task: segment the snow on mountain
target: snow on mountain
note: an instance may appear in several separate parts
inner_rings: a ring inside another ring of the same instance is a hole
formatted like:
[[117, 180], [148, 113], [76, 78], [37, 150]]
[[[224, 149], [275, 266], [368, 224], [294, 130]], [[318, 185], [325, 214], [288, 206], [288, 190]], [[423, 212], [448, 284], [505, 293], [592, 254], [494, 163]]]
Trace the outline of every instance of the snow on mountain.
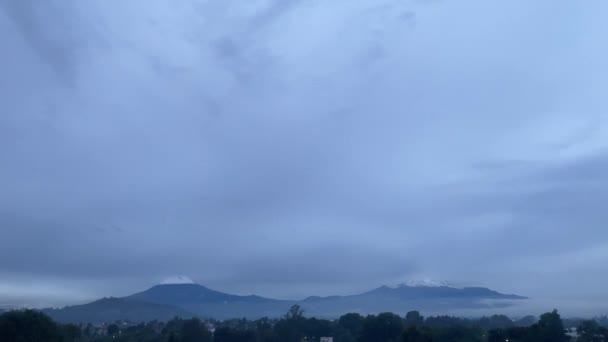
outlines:
[[437, 281], [426, 278], [427, 279], [414, 280], [410, 280], [404, 283], [398, 285], [394, 288], [407, 287], [445, 287], [458, 288], [449, 282], [445, 281]]
[[178, 275], [176, 276], [172, 276], [164, 279], [160, 284], [163, 285], [184, 284], [195, 284], [195, 283], [190, 277], [182, 275]]

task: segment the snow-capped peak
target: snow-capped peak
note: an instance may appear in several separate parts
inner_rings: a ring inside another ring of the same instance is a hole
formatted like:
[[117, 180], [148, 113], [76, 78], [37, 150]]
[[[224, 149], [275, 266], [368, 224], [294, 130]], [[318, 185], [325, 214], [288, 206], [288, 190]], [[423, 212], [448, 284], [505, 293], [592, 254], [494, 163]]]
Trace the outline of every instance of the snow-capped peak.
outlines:
[[173, 276], [166, 278], [160, 283], [161, 285], [180, 284], [195, 284], [195, 283], [190, 277], [182, 275], [176, 275], [178, 276]]
[[397, 285], [397, 288], [402, 287], [451, 287], [455, 288], [455, 286], [449, 282], [445, 281], [436, 281], [426, 278], [428, 279], [414, 280], [410, 280], [404, 283]]

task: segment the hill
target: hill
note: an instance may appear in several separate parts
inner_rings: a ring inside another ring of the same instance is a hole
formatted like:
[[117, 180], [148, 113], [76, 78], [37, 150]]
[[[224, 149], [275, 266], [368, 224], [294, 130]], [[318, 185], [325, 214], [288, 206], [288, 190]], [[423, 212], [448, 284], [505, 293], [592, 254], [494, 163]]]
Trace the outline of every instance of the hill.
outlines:
[[471, 287], [459, 288], [448, 286], [419, 286], [402, 285], [395, 287], [383, 286], [361, 294], [346, 296], [312, 297], [302, 301], [300, 305], [306, 308], [309, 314], [321, 317], [335, 317], [347, 312], [355, 312], [363, 314], [387, 312], [392, 312], [404, 314], [411, 309], [426, 311], [440, 311], [458, 309], [472, 309], [505, 307], [513, 305], [516, 301], [527, 299], [526, 297], [509, 294], [504, 294], [482, 287]]
[[137, 322], [156, 320], [168, 320], [176, 316], [187, 318], [195, 316], [195, 315], [182, 308], [161, 304], [152, 303], [122, 298], [104, 298], [87, 304], [70, 306], [59, 309], [47, 309], [41, 310], [55, 320], [62, 323], [96, 323], [111, 322], [119, 320], [127, 320]]
[[249, 296], [242, 296], [225, 293], [213, 290], [198, 284], [161, 284], [144, 291], [124, 298], [126, 299], [143, 301], [180, 307], [197, 314], [202, 317], [209, 317], [221, 319], [239, 317], [276, 317], [282, 315], [296, 301], [287, 301], [271, 299], [253, 295]]

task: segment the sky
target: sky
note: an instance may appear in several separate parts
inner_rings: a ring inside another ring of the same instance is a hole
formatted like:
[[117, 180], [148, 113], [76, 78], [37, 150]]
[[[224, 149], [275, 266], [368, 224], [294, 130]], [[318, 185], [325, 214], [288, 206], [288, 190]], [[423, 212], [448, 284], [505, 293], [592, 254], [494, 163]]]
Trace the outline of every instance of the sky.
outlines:
[[6, 0], [0, 4], [0, 306], [42, 306], [81, 303], [98, 297], [127, 295], [172, 279], [189, 279], [224, 292], [285, 298], [354, 293], [416, 279], [435, 279], [465, 286], [472, 285], [554, 301], [606, 301], [608, 250], [608, 96], [608, 26], [606, 1], [526, 0], [247, 0], [124, 0]]

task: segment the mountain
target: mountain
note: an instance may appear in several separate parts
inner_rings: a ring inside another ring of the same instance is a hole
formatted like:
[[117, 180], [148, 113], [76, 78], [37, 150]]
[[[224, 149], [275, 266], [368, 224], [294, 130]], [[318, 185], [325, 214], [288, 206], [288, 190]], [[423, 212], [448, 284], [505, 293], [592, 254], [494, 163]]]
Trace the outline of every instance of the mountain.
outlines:
[[213, 290], [198, 284], [161, 284], [144, 291], [132, 295], [125, 298], [157, 303], [179, 306], [185, 306], [200, 303], [221, 303], [225, 304], [239, 302], [247, 302], [272, 301], [272, 300], [257, 296], [242, 296], [229, 294]]
[[113, 322], [119, 320], [127, 320], [137, 322], [156, 320], [161, 320], [165, 321], [177, 316], [183, 318], [187, 318], [197, 316], [192, 313], [182, 308], [166, 305], [127, 299], [123, 298], [104, 298], [88, 304], [69, 306], [59, 309], [47, 309], [41, 310], [55, 320], [62, 323], [94, 323]]
[[388, 311], [401, 314], [414, 309], [429, 312], [444, 312], [448, 310], [494, 308], [507, 307], [515, 304], [517, 300], [528, 299], [525, 297], [508, 294], [503, 294], [483, 287], [468, 287], [460, 288], [444, 285], [436, 285], [430, 286], [418, 284], [414, 286], [404, 284], [396, 287], [383, 286], [361, 294], [346, 296], [316, 297], [310, 297], [300, 303], [306, 309], [309, 314], [320, 317], [336, 317], [348, 312], [357, 312], [362, 314], [377, 313]]
[[383, 286], [368, 292], [362, 294], [361, 296], [385, 296], [397, 299], [405, 300], [424, 299], [455, 298], [478, 299], [502, 299], [509, 300], [528, 299], [525, 297], [509, 294], [504, 294], [482, 287], [469, 287], [459, 288], [445, 285], [431, 286], [422, 286], [418, 285], [414, 286], [404, 284], [396, 287]]
[[402, 315], [411, 310], [419, 310], [425, 312], [444, 312], [448, 310], [508, 307], [527, 297], [501, 293], [482, 287], [468, 287], [458, 288], [445, 283], [425, 282], [411, 282], [394, 287], [384, 286], [359, 294], [343, 296], [309, 297], [303, 300], [279, 300], [252, 295], [246, 296], [235, 295], [213, 290], [198, 284], [187, 282], [156, 285], [144, 291], [122, 298], [108, 298], [87, 304], [46, 311], [53, 318], [62, 322], [106, 322], [118, 320], [144, 321], [151, 320], [166, 320], [175, 316], [186, 317], [196, 316], [217, 319], [240, 318], [281, 317], [294, 303], [302, 306], [308, 315], [324, 318], [335, 318], [349, 312], [357, 312], [363, 314], [391, 311]]
[[295, 302], [271, 299], [253, 295], [247, 296], [242, 296], [229, 294], [213, 290], [198, 284], [161, 284], [139, 293], [134, 294], [125, 298], [131, 300], [135, 300], [180, 307], [195, 313], [203, 317], [209, 317], [221, 319], [240, 317], [264, 317], [262, 316], [275, 317], [281, 315]]
[[125, 298], [180, 307], [204, 317], [222, 319], [240, 317], [256, 318], [263, 317], [278, 317], [284, 314], [291, 305], [297, 304], [302, 306], [308, 314], [320, 317], [336, 317], [348, 312], [358, 312], [363, 314], [390, 311], [403, 314], [410, 309], [427, 310], [465, 309], [502, 307], [513, 305], [513, 301], [526, 299], [526, 297], [502, 293], [481, 287], [471, 287], [457, 288], [446, 282], [432, 282], [427, 281], [410, 282], [394, 287], [383, 286], [364, 293], [346, 296], [310, 297], [303, 300], [279, 300], [255, 296], [239, 296], [213, 290], [198, 284], [162, 284]]

